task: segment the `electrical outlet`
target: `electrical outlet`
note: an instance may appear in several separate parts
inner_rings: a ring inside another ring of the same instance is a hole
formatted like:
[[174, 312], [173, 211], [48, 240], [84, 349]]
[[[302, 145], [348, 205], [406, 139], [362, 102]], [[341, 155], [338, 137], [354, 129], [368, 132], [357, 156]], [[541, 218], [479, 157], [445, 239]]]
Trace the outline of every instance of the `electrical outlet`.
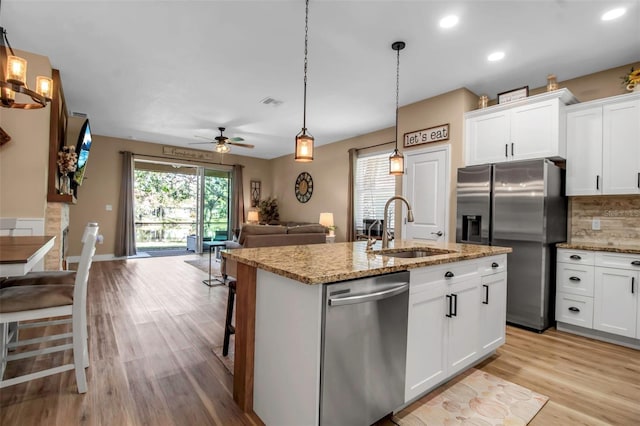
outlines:
[[600, 230], [601, 228], [600, 218], [598, 218], [594, 217], [592, 220], [592, 230]]

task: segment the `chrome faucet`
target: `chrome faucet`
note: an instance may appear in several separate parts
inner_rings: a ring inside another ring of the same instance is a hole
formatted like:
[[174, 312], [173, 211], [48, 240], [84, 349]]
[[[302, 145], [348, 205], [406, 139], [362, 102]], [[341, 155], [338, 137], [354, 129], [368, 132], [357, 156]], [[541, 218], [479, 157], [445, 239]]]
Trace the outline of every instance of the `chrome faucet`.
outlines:
[[407, 206], [408, 210], [407, 215], [407, 222], [414, 222], [414, 218], [413, 214], [412, 209], [407, 199], [402, 196], [397, 195], [390, 198], [386, 203], [384, 208], [383, 225], [384, 230], [383, 235], [382, 244], [382, 248], [388, 248], [389, 239], [388, 230], [388, 208], [392, 201], [396, 200], [400, 200], [404, 202]]
[[371, 231], [373, 227], [377, 224], [378, 224], [382, 225], [382, 221], [378, 219], [376, 220], [375, 220], [369, 225], [367, 235], [367, 243], [366, 250], [368, 251], [372, 249], [377, 240], [376, 239], [371, 237]]

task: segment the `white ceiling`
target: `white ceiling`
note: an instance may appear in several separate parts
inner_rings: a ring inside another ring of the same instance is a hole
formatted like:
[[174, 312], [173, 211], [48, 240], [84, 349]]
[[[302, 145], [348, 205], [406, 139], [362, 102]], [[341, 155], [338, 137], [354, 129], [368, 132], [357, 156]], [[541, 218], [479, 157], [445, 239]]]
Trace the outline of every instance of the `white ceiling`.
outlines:
[[[94, 134], [211, 150], [213, 145], [189, 145], [201, 141], [193, 136], [216, 136], [218, 125], [227, 127], [227, 137], [241, 136], [256, 149], [232, 147], [232, 153], [270, 159], [293, 152], [294, 138], [302, 126], [304, 27], [304, 1], [205, 1], [111, 0], [59, 1], [3, 0], [0, 19], [14, 48], [48, 56], [53, 67], [60, 70], [69, 110], [88, 114]], [[548, 73], [555, 73], [560, 81], [640, 60], [640, 0], [435, 1], [345, 1], [311, 0], [309, 16], [309, 53], [307, 125], [318, 146], [395, 125], [396, 52], [390, 48], [392, 42], [403, 39], [408, 45], [400, 54], [400, 106], [463, 87], [494, 98], [497, 93], [527, 85], [532, 88], [545, 85]], [[616, 6], [626, 6], [627, 14], [615, 21], [601, 22], [601, 13]], [[446, 31], [437, 26], [440, 18], [452, 12], [460, 16], [460, 24]], [[507, 54], [503, 61], [491, 63], [486, 60], [488, 53], [501, 49]], [[283, 102], [278, 107], [259, 103], [268, 96]]]

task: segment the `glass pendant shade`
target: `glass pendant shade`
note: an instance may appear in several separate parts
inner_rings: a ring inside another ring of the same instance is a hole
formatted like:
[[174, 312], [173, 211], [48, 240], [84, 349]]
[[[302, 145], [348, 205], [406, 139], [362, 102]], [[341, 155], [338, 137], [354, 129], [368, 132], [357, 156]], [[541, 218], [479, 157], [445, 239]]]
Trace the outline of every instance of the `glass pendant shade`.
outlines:
[[223, 143], [219, 143], [218, 145], [217, 143], [215, 150], [220, 153], [226, 153], [230, 151], [230, 150], [229, 146]]
[[404, 172], [404, 159], [403, 155], [399, 153], [397, 149], [395, 149], [392, 154], [389, 158], [389, 174], [394, 175], [402, 175]]
[[5, 105], [10, 105], [14, 103], [15, 99], [15, 92], [9, 88], [7, 87], [2, 87], [1, 92], [1, 96], [2, 104]]
[[306, 133], [306, 129], [303, 128], [301, 132], [296, 136], [295, 155], [295, 161], [304, 162], [309, 162], [313, 160], [314, 139], [311, 135]]
[[53, 98], [53, 79], [43, 76], [36, 76], [36, 92], [42, 96], [49, 99]]
[[26, 78], [27, 62], [25, 59], [12, 55], [8, 55], [7, 60], [6, 81], [10, 83], [16, 84], [22, 86], [26, 83]]

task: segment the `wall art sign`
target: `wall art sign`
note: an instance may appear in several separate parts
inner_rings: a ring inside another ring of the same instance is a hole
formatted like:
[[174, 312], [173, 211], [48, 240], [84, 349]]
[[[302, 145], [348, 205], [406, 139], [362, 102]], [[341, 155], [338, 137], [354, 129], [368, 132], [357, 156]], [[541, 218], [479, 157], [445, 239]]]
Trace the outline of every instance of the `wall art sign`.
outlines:
[[404, 134], [404, 142], [403, 146], [406, 148], [424, 144], [447, 140], [449, 139], [449, 123]]
[[163, 154], [181, 158], [185, 158], [195, 160], [214, 160], [215, 158], [213, 152], [209, 152], [197, 150], [193, 150], [185, 148], [180, 148], [168, 146], [163, 146]]
[[522, 99], [528, 97], [529, 91], [529, 86], [525, 86], [520, 88], [497, 94], [498, 104], [502, 104]]
[[250, 180], [250, 191], [251, 203], [251, 207], [256, 207], [260, 201], [261, 193], [261, 181], [254, 180]]

